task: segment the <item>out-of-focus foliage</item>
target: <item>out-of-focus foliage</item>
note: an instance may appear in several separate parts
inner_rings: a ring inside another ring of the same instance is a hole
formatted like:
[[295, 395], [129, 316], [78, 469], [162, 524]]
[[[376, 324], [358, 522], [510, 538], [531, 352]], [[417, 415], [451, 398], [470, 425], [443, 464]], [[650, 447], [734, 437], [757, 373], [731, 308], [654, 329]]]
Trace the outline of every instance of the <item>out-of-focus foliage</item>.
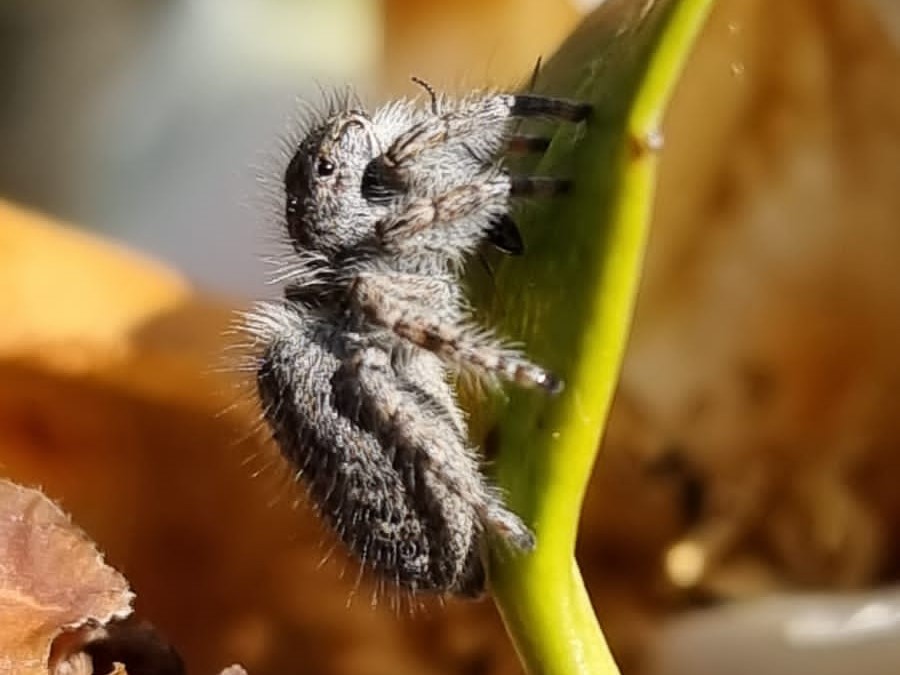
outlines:
[[680, 482], [703, 485], [703, 497], [666, 561], [671, 580], [687, 588], [732, 598], [787, 587], [859, 587], [900, 573], [896, 542], [900, 518], [898, 494], [889, 484], [900, 470], [891, 450], [900, 439], [895, 408], [900, 376], [897, 342], [900, 337], [900, 280], [898, 269], [900, 194], [893, 188], [900, 176], [900, 38], [865, 3], [825, 0], [786, 3], [734, 0], [720, 3], [672, 108], [663, 163], [657, 218], [622, 387], [623, 412], [631, 406], [635, 449], [649, 460], [680, 464]]
[[[859, 0], [719, 0], [676, 94], [665, 129], [658, 202], [632, 339], [601, 465], [589, 488], [578, 553], [585, 580], [623, 672], [637, 672], [662, 618], [691, 606], [694, 600], [719, 601], [793, 588], [869, 587], [900, 579], [900, 510], [897, 401], [900, 288], [896, 214], [900, 212], [900, 86], [896, 35]], [[518, 673], [519, 666], [491, 604], [451, 604], [408, 613], [392, 609], [389, 592], [371, 609], [374, 587], [342, 556], [306, 507], [292, 508], [297, 492], [254, 428], [255, 413], [235, 407], [234, 379], [215, 373], [234, 303], [197, 294], [175, 273], [8, 205], [0, 208], [0, 464], [3, 474], [24, 484], [39, 484], [75, 518], [137, 592], [136, 612], [152, 621], [183, 653], [192, 672], [211, 673], [239, 661], [254, 675], [288, 672], [367, 674]]]
[[578, 23], [581, 15], [574, 5], [566, 0], [456, 0], [450, 3], [422, 2], [415, 0], [384, 0], [384, 55], [381, 77], [383, 90], [392, 94], [411, 95], [410, 75], [426, 78], [442, 89], [462, 91], [475, 88], [507, 86], [511, 83], [524, 83], [539, 57], [549, 57]]

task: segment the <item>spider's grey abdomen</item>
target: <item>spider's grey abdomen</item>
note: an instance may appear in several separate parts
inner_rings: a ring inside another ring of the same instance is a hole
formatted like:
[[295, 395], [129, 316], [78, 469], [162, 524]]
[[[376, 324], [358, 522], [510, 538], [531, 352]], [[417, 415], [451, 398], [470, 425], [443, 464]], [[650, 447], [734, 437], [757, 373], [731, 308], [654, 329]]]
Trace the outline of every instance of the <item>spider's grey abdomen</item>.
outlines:
[[282, 321], [290, 321], [289, 329], [274, 333], [263, 355], [257, 375], [258, 388], [268, 422], [281, 451], [307, 487], [311, 501], [352, 553], [379, 575], [411, 589], [477, 595], [483, 590], [484, 574], [480, 557], [481, 527], [470, 495], [463, 495], [447, 487], [416, 451], [401, 437], [394, 438], [377, 423], [382, 410], [372, 410], [359, 393], [366, 379], [346, 374], [351, 357], [335, 329], [307, 320], [283, 308]]

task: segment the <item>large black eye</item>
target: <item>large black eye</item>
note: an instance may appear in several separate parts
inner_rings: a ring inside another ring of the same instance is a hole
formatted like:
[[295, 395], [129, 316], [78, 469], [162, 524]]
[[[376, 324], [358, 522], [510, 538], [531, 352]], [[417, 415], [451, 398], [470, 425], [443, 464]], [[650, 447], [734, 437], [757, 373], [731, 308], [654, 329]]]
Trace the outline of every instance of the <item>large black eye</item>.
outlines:
[[328, 159], [323, 157], [319, 157], [317, 161], [316, 168], [317, 174], [320, 176], [329, 176], [333, 174], [335, 170], [335, 165]]

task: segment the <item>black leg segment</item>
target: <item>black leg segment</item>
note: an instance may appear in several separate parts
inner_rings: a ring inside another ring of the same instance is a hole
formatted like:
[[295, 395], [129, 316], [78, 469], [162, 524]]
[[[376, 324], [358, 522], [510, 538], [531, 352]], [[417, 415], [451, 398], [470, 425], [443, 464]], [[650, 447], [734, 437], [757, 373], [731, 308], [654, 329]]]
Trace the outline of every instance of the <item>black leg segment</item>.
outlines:
[[590, 104], [566, 99], [547, 97], [534, 94], [516, 94], [514, 98], [511, 114], [518, 117], [544, 117], [574, 122], [584, 121], [589, 115], [592, 108]]
[[518, 256], [523, 254], [525, 249], [521, 234], [517, 225], [513, 219], [507, 214], [504, 214], [495, 218], [491, 222], [491, 228], [487, 234], [487, 238], [488, 242], [500, 251], [509, 255]]

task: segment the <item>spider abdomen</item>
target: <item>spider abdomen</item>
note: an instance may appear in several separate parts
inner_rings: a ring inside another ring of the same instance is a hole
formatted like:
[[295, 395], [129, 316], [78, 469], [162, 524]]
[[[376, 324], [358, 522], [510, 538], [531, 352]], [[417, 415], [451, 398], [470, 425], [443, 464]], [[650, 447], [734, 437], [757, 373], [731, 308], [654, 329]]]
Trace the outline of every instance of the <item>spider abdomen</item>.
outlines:
[[[484, 574], [480, 557], [481, 526], [477, 509], [480, 494], [488, 494], [481, 482], [467, 486], [467, 495], [447, 485], [431, 463], [423, 460], [437, 449], [414, 446], [428, 438], [428, 428], [418, 440], [399, 433], [381, 421], [397, 414], [397, 410], [373, 410], [359, 384], [358, 374], [348, 373], [347, 361], [353, 350], [336, 331], [288, 308], [280, 308], [269, 323], [269, 340], [257, 374], [258, 389], [268, 423], [283, 454], [302, 477], [312, 503], [342, 541], [361, 562], [399, 585], [415, 590], [451, 592], [475, 596], [482, 590]], [[406, 385], [422, 405], [421, 416], [428, 418], [433, 432], [449, 439], [456, 454], [445, 459], [464, 465], [457, 470], [470, 476], [480, 476], [475, 459], [461, 443], [458, 411], [443, 409], [452, 396], [448, 387], [446, 392], [426, 393], [412, 371]], [[378, 347], [358, 352], [362, 368], [393, 368], [389, 354]], [[392, 400], [391, 392], [382, 392], [388, 402]]]

